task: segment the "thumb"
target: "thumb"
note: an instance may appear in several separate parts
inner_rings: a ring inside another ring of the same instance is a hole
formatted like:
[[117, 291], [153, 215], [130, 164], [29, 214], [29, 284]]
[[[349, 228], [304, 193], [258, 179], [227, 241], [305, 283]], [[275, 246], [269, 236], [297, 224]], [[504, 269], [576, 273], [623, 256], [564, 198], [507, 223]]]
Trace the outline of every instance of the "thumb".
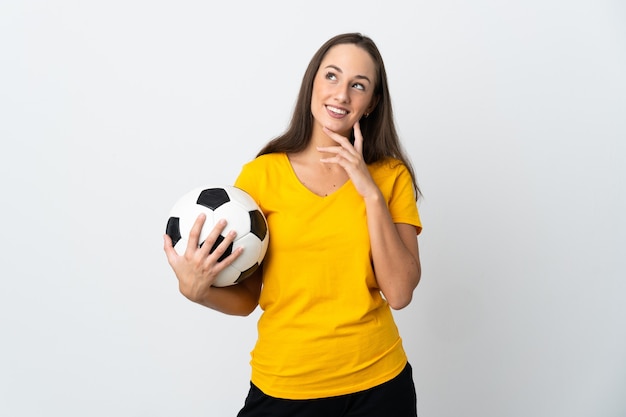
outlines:
[[169, 235], [165, 234], [164, 233], [163, 239], [164, 237], [164, 244], [163, 248], [164, 250], [169, 263], [172, 264], [172, 263], [178, 255], [174, 248], [173, 243]]

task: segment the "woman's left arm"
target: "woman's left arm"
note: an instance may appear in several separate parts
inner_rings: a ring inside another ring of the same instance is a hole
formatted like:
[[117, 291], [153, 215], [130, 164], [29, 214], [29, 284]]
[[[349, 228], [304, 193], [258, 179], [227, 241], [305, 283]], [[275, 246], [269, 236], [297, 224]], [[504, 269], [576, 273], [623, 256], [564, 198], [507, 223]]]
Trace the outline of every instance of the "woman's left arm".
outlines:
[[365, 198], [368, 225], [374, 269], [376, 278], [381, 291], [390, 305], [394, 309], [401, 309], [407, 306], [412, 300], [413, 292], [420, 281], [421, 271], [418, 243], [415, 226], [402, 223], [393, 223], [391, 216], [381, 192], [374, 196]]
[[321, 158], [322, 162], [339, 164], [345, 169], [355, 187], [365, 202], [375, 276], [381, 291], [392, 308], [399, 309], [406, 307], [411, 301], [414, 290], [418, 284], [421, 276], [421, 269], [416, 231], [415, 226], [402, 223], [394, 223], [382, 193], [372, 178], [362, 156], [363, 139], [358, 121], [354, 127], [355, 143], [351, 144], [348, 139], [326, 128], [323, 129], [327, 135], [337, 142], [338, 146], [317, 148], [321, 152], [332, 156]]

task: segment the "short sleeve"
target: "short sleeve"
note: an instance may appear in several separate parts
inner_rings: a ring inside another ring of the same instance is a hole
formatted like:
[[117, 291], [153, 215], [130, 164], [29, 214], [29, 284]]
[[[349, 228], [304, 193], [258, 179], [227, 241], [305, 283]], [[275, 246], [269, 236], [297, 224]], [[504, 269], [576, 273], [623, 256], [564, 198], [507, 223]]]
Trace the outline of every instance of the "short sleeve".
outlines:
[[403, 223], [410, 224], [416, 227], [416, 234], [421, 234], [422, 226], [417, 205], [416, 197], [412, 179], [409, 171], [404, 164], [398, 164], [395, 169], [395, 177], [389, 198], [389, 209], [394, 223]]

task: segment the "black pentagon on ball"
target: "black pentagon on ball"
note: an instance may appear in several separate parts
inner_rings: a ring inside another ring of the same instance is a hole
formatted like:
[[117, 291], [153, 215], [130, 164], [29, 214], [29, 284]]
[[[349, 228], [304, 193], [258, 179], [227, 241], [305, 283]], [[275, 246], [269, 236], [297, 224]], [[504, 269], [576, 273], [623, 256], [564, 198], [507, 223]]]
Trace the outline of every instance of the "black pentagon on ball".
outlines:
[[197, 199], [197, 204], [201, 205], [210, 209], [213, 210], [230, 201], [230, 198], [226, 190], [222, 188], [210, 188], [202, 191], [199, 195]]
[[170, 237], [172, 241], [172, 245], [176, 245], [176, 244], [181, 238], [179, 223], [179, 217], [169, 217], [166, 228], [166, 234]]
[[251, 228], [250, 232], [256, 236], [262, 241], [263, 241], [266, 235], [267, 231], [267, 225], [264, 218], [262, 213], [258, 210], [253, 210], [249, 212], [251, 223]]
[[254, 264], [254, 265], [244, 271], [241, 272], [240, 276], [236, 279], [235, 283], [238, 283], [246, 279], [252, 275], [257, 269], [259, 266], [258, 262]]
[[[223, 260], [232, 253], [233, 245], [232, 241], [230, 244], [222, 255], [218, 258], [218, 262], [220, 262]], [[213, 253], [219, 244], [225, 239], [223, 236], [219, 235], [216, 241], [211, 248], [209, 253]], [[198, 246], [202, 247], [203, 246], [204, 242], [203, 242]]]

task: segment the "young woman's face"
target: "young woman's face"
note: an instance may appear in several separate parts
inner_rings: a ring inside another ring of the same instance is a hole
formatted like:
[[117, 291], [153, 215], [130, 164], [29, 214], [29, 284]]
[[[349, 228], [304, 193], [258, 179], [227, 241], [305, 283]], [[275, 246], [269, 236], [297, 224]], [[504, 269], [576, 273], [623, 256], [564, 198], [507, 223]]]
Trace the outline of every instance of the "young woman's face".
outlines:
[[321, 63], [314, 80], [311, 102], [312, 114], [317, 123], [345, 136], [349, 137], [355, 123], [366, 113], [371, 112], [376, 78], [376, 69], [374, 61], [365, 50], [353, 44], [341, 44], [333, 47], [329, 50]]

